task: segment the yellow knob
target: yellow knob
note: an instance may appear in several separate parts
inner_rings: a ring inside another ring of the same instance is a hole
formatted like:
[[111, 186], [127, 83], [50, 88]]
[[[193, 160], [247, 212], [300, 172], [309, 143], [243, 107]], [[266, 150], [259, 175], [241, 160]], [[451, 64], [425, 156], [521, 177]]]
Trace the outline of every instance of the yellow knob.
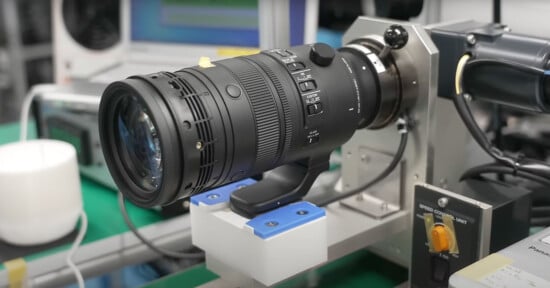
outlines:
[[435, 225], [432, 229], [431, 233], [434, 252], [440, 253], [439, 252], [449, 251], [450, 247], [450, 236], [447, 230], [444, 226], [440, 225]]

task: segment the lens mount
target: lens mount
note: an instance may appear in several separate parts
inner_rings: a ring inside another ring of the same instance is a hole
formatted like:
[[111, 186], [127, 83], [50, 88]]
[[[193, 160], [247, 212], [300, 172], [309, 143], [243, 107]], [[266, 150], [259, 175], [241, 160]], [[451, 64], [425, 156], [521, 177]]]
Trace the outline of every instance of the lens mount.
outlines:
[[368, 95], [371, 97], [376, 97], [376, 111], [371, 114], [369, 124], [364, 128], [373, 129], [379, 129], [385, 127], [396, 119], [401, 107], [402, 98], [400, 77], [399, 72], [392, 58], [388, 55], [388, 59], [380, 59], [377, 54], [381, 51], [371, 39], [358, 39], [339, 49], [342, 51], [348, 51], [362, 56], [369, 69], [373, 71], [376, 84], [376, 96]]

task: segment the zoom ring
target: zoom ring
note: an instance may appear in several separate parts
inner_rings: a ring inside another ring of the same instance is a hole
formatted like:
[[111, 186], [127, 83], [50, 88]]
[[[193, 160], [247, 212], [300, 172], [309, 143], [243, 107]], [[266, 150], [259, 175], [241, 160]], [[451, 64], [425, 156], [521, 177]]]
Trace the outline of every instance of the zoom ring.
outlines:
[[283, 153], [287, 152], [290, 148], [290, 146], [293, 129], [291, 118], [291, 110], [287, 96], [283, 87], [276, 74], [272, 71], [270, 67], [259, 59], [262, 54], [259, 54], [252, 56], [248, 59], [253, 61], [264, 70], [268, 77], [269, 77], [275, 88], [282, 107], [284, 119], [284, 129], [281, 134], [281, 140], [283, 141], [279, 147], [277, 154], [277, 161], [281, 158]]
[[272, 167], [277, 159], [277, 153], [279, 149], [281, 127], [279, 121], [278, 109], [275, 100], [273, 92], [263, 76], [264, 73], [248, 62], [237, 58], [232, 60], [232, 69], [242, 85], [250, 101], [254, 116], [257, 134], [256, 162], [254, 170], [259, 171]]

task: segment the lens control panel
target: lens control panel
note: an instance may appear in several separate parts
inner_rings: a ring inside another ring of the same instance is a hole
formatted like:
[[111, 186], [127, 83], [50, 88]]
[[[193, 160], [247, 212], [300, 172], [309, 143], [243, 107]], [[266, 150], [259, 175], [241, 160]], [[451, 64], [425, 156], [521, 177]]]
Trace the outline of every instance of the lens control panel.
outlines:
[[[315, 44], [296, 47], [290, 49], [275, 49], [262, 52], [269, 55], [282, 63], [290, 75], [300, 96], [303, 112], [305, 144], [308, 145], [316, 144], [322, 140], [322, 134], [327, 133], [326, 131], [321, 131], [323, 126], [327, 126], [327, 121], [334, 123], [339, 119], [334, 119], [334, 115], [329, 113], [328, 109], [334, 109], [328, 98], [329, 94], [339, 93], [339, 85], [346, 85], [346, 87], [353, 87], [354, 83], [346, 83], [337, 79], [324, 77], [329, 71], [336, 74], [347, 73], [349, 68], [344, 65], [343, 61], [335, 61], [341, 59], [336, 57], [338, 52], [333, 48], [323, 43], [315, 43]], [[348, 103], [344, 113], [357, 114], [360, 110], [357, 105]], [[323, 86], [330, 83], [331, 87]], [[333, 113], [341, 113], [334, 110]]]
[[299, 71], [305, 69], [305, 67], [304, 63], [297, 61], [299, 62], [293, 62], [286, 65], [289, 71], [292, 72]]
[[299, 85], [301, 91], [303, 92], [307, 92], [315, 90], [317, 87], [315, 80], [305, 80], [307, 81], [300, 82]]
[[[305, 144], [309, 145], [318, 143], [320, 139], [320, 132], [316, 128], [320, 123], [324, 110], [322, 91], [319, 85], [318, 79], [314, 75], [316, 66], [328, 66], [334, 57], [334, 49], [324, 44], [315, 44], [311, 46], [309, 56], [306, 58], [286, 49], [274, 49], [267, 52], [285, 64], [288, 71], [291, 75], [301, 96], [305, 117], [304, 121], [306, 132]], [[330, 57], [330, 49], [333, 55]], [[317, 64], [318, 62], [324, 65]], [[317, 52], [310, 52], [314, 50]]]

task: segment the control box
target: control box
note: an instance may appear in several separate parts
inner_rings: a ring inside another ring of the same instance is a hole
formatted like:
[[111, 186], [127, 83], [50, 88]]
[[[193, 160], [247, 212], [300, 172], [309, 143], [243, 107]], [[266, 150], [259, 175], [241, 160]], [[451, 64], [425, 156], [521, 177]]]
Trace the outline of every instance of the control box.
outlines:
[[550, 267], [550, 227], [483, 259], [453, 274], [449, 281], [449, 287], [456, 288], [474, 288], [497, 287], [528, 287], [535, 288], [550, 287], [550, 276], [548, 272], [548, 267]]
[[454, 192], [426, 184], [415, 185], [413, 224], [413, 236], [412, 255], [410, 271], [410, 282], [412, 288], [447, 287], [450, 275], [486, 256], [528, 236], [531, 202], [529, 191], [497, 181], [487, 180], [469, 180], [464, 182], [460, 192]]

